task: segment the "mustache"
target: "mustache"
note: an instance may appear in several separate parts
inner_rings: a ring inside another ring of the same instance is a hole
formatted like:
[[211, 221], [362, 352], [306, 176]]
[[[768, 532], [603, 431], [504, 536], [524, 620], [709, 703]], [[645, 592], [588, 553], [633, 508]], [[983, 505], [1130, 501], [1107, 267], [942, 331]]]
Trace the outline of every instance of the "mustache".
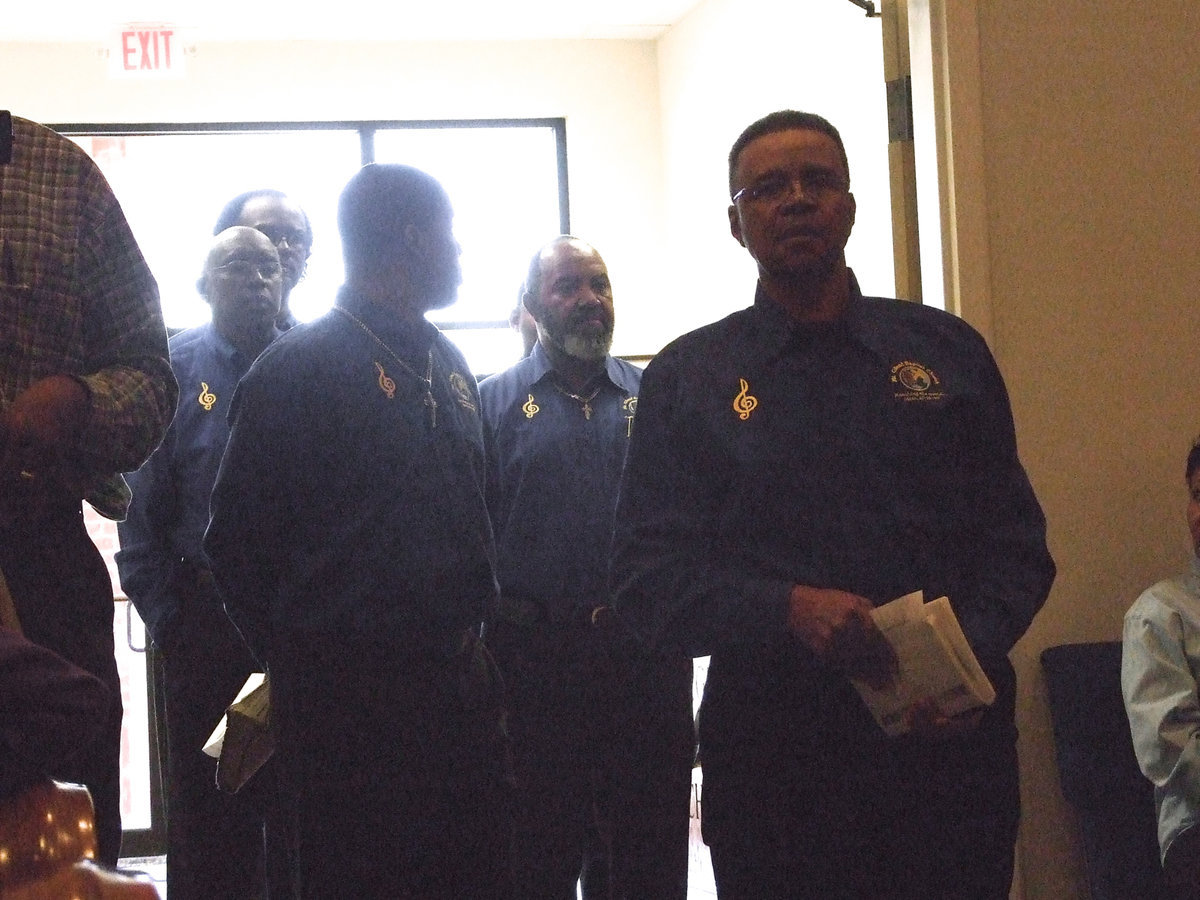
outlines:
[[604, 323], [606, 327], [611, 328], [614, 322], [614, 317], [608, 310], [602, 309], [581, 309], [573, 310], [566, 318], [565, 323], [567, 327], [573, 327], [578, 326], [595, 318], [599, 318]]

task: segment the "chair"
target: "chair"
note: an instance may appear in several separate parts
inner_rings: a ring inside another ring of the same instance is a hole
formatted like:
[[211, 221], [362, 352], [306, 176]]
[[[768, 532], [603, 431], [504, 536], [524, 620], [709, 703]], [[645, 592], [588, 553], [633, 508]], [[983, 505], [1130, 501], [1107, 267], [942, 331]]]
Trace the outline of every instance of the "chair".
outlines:
[[0, 803], [0, 897], [11, 900], [158, 900], [158, 891], [152, 883], [105, 870], [95, 864], [96, 843], [92, 802], [87, 790], [81, 785], [44, 781]]
[[1089, 886], [1093, 900], [1151, 900], [1162, 895], [1162, 878], [1157, 839], [1157, 823], [1151, 783], [1141, 773], [1135, 757], [1120, 686], [1121, 646], [1119, 641], [1067, 644], [1048, 648], [1041, 653], [1041, 663], [1046, 679], [1059, 773], [1064, 796], [1077, 813]]

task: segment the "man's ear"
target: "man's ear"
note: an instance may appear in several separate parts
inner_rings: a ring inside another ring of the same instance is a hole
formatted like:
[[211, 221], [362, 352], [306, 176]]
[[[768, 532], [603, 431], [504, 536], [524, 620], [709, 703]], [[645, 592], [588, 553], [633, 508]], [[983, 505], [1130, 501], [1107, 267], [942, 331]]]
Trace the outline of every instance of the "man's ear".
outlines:
[[203, 273], [198, 278], [196, 282], [196, 289], [205, 302], [211, 304], [208, 294], [208, 287], [209, 277], [207, 273]]
[[415, 255], [421, 255], [425, 249], [426, 239], [426, 233], [420, 226], [414, 223], [408, 223], [403, 227], [402, 234], [403, 243], [409, 251]]
[[730, 226], [730, 231], [733, 237], [745, 248], [745, 243], [743, 239], [740, 217], [736, 204], [731, 204], [728, 208], [728, 214]]
[[539, 300], [537, 296], [529, 291], [525, 291], [522, 296], [522, 304], [531, 317], [537, 322], [541, 316], [541, 310]]

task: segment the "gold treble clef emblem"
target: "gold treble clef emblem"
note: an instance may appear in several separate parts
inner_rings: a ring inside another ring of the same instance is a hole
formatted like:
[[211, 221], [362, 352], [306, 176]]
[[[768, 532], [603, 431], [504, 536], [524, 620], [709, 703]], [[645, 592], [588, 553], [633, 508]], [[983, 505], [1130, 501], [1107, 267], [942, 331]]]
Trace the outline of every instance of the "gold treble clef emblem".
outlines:
[[207, 411], [211, 411], [217, 400], [217, 396], [211, 392], [206, 382], [201, 382], [201, 391], [197, 399], [199, 404]]
[[394, 398], [396, 387], [394, 380], [387, 375], [381, 364], [374, 362], [375, 367], [378, 372], [378, 383], [381, 390], [385, 393], [389, 400]]
[[757, 398], [750, 394], [748, 382], [743, 378], [739, 379], [740, 385], [740, 390], [734, 399], [732, 405], [733, 410], [738, 413], [739, 418], [744, 421], [748, 419], [751, 413], [757, 407], [758, 402]]
[[522, 410], [528, 419], [532, 419], [540, 410], [540, 407], [536, 403], [532, 394], [529, 394], [527, 402], [522, 406]]

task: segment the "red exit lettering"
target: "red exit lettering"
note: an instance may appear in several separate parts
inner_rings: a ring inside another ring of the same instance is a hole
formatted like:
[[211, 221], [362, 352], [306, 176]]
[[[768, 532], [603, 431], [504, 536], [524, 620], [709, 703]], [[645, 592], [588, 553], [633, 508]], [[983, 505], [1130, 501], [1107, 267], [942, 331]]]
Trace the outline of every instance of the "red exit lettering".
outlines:
[[122, 31], [120, 35], [121, 41], [122, 67], [126, 72], [139, 71], [157, 71], [170, 70], [172, 63], [172, 47], [174, 35], [174, 29], [155, 28], [143, 30], [139, 29]]

